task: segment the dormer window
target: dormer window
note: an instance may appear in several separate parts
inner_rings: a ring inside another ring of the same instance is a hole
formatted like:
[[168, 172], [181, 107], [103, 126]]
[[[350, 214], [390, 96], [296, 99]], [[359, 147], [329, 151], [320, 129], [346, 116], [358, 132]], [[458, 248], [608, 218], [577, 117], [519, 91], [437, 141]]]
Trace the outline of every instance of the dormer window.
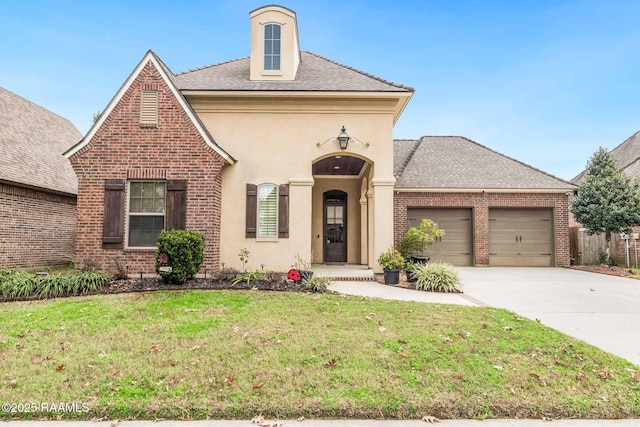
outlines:
[[267, 24], [264, 28], [264, 70], [280, 70], [281, 66], [280, 62], [281, 56], [281, 26], [277, 24]]

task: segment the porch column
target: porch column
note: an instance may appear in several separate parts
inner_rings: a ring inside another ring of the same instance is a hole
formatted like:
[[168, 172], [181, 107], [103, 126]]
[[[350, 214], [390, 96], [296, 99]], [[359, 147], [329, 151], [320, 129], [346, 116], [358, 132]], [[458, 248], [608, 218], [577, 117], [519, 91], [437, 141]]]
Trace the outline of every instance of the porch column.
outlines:
[[312, 257], [312, 246], [311, 242], [312, 234], [312, 187], [314, 183], [313, 177], [294, 177], [290, 178], [289, 183], [290, 201], [295, 201], [295, 203], [290, 203], [289, 209], [290, 215], [290, 238], [295, 240], [294, 246], [303, 259], [313, 262]]
[[396, 181], [394, 177], [374, 177], [371, 181], [373, 187], [374, 199], [373, 197], [374, 225], [373, 237], [373, 258], [370, 260], [374, 273], [383, 273], [381, 266], [377, 263], [377, 259], [380, 254], [388, 249], [393, 244], [394, 230], [394, 201], [393, 196], [394, 185]]

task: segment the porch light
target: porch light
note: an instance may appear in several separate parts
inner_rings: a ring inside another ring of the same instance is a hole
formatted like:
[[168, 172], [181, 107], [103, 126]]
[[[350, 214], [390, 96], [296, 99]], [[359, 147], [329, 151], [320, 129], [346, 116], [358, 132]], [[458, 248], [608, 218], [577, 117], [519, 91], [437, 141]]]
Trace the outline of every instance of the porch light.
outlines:
[[341, 150], [346, 150], [348, 143], [350, 139], [349, 135], [346, 133], [346, 129], [343, 124], [341, 131], [337, 138], [338, 143]]

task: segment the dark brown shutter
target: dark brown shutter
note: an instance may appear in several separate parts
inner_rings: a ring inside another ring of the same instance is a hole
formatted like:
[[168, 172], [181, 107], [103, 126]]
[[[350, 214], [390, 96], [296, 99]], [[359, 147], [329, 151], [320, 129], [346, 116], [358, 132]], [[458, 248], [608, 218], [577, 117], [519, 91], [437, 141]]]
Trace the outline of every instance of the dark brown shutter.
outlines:
[[278, 217], [278, 238], [289, 238], [289, 184], [283, 184], [279, 186]]
[[187, 180], [167, 180], [166, 207], [166, 219], [165, 230], [171, 230], [175, 229], [182, 230], [186, 230], [186, 210], [187, 200], [186, 196], [187, 190]]
[[247, 184], [246, 187], [246, 238], [256, 238], [257, 214], [257, 186], [253, 184]]
[[126, 181], [119, 179], [105, 179], [104, 209], [103, 214], [103, 228], [102, 247], [105, 249], [119, 249], [123, 248], [124, 236], [124, 210], [125, 202], [124, 198]]

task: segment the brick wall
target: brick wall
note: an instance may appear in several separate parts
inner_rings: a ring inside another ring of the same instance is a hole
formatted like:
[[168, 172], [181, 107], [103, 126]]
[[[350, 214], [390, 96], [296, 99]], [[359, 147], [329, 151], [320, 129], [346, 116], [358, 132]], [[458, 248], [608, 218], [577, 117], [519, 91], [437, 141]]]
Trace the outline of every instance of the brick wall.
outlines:
[[407, 207], [461, 207], [472, 208], [473, 216], [473, 234], [474, 264], [480, 266], [489, 264], [489, 209], [493, 207], [534, 208], [553, 208], [555, 260], [556, 266], [564, 266], [570, 263], [569, 249], [568, 218], [568, 202], [567, 195], [562, 193], [446, 193], [396, 192], [394, 199], [394, 240], [397, 245], [407, 227]]
[[0, 183], [0, 268], [23, 268], [40, 267], [69, 262], [73, 252], [75, 236], [76, 197], [59, 195]]
[[[202, 231], [205, 236], [205, 257], [203, 268], [211, 272], [219, 269], [220, 214], [221, 204], [221, 173], [224, 162], [221, 156], [208, 146], [151, 62], [148, 62], [88, 144], [70, 158], [78, 179], [78, 207], [76, 257], [97, 261], [104, 269], [113, 270], [116, 258], [122, 265], [129, 265], [130, 274], [155, 272], [154, 249], [102, 249], [102, 233], [105, 179], [158, 178], [187, 180], [186, 229]], [[147, 90], [158, 90], [158, 127], [140, 126], [141, 87]], [[126, 215], [119, 219], [126, 222]]]

